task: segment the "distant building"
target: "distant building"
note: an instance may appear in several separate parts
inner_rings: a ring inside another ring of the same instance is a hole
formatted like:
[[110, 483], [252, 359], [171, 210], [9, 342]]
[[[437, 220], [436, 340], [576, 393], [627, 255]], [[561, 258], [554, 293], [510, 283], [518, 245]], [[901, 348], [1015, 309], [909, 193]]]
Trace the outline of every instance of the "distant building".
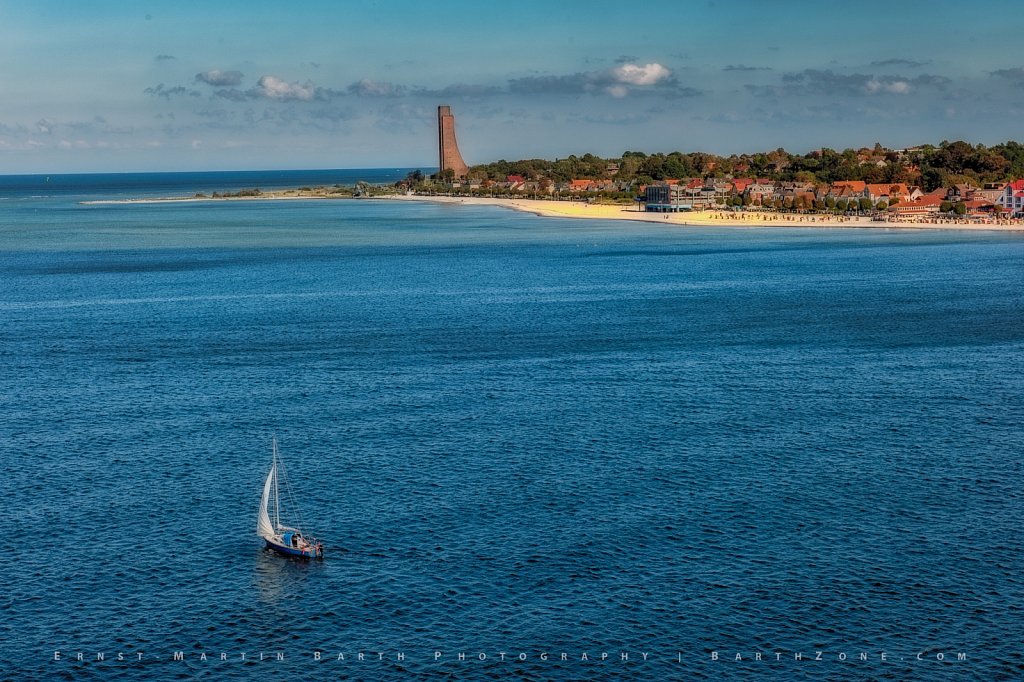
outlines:
[[971, 185], [967, 184], [957, 184], [948, 188], [946, 198], [953, 203], [964, 202], [973, 199], [974, 197], [975, 188]]
[[972, 217], [982, 218], [990, 216], [993, 212], [995, 207], [993, 203], [983, 198], [974, 198], [964, 202], [967, 216]]
[[452, 115], [450, 106], [438, 106], [438, 113], [439, 172], [443, 174], [447, 169], [453, 171], [455, 179], [460, 179], [466, 177], [469, 170], [462, 157], [456, 141], [454, 115]]
[[733, 178], [732, 183], [734, 192], [741, 195], [745, 193], [749, 187], [755, 183], [754, 178]]
[[525, 191], [527, 182], [524, 176], [516, 174], [507, 175], [504, 183], [498, 183], [504, 188], [508, 189], [513, 192], [521, 191]]
[[672, 185], [665, 183], [647, 185], [644, 191], [645, 210], [649, 212], [675, 212], [692, 210], [693, 204], [689, 197], [685, 187], [678, 184]]
[[620, 191], [620, 185], [614, 181], [607, 179], [593, 180], [595, 179], [573, 179], [563, 186], [564, 191], [568, 191], [572, 193], [577, 193], [609, 192]]
[[1005, 186], [997, 204], [1013, 216], [1024, 216], [1024, 179], [1019, 179], [1010, 183]]
[[755, 204], [762, 204], [768, 201], [773, 201], [776, 197], [776, 189], [774, 184], [769, 182], [765, 179], [761, 179], [749, 185], [747, 188], [748, 195]]
[[881, 183], [879, 184], [867, 184], [865, 190], [867, 197], [874, 203], [884, 200], [890, 203], [907, 200], [910, 195], [910, 191], [905, 183]]
[[829, 196], [835, 199], [858, 199], [867, 196], [867, 184], [863, 181], [840, 181], [832, 183], [830, 187]]
[[597, 191], [597, 183], [595, 180], [587, 179], [573, 179], [569, 181], [568, 190], [575, 193], [584, 192]]
[[890, 206], [889, 211], [898, 216], [924, 216], [933, 215], [939, 213], [941, 205], [944, 199], [933, 194], [921, 196], [917, 201], [899, 202]]
[[986, 183], [984, 188], [975, 190], [973, 194], [973, 199], [983, 199], [993, 204], [997, 203], [1004, 192], [1007, 183], [1003, 182], [998, 182], [994, 183]]

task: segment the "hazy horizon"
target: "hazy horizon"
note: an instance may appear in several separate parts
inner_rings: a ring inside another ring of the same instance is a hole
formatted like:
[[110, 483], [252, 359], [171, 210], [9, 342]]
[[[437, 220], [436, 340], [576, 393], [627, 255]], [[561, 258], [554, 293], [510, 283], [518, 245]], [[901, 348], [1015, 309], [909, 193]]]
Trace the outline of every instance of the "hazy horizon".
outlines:
[[785, 149], [800, 154], [825, 146], [839, 149], [882, 144], [893, 149], [957, 139], [990, 145], [1018, 138], [1024, 103], [1024, 67], [1014, 23], [964, 17], [953, 32], [949, 25], [962, 6], [946, 1], [896, 6], [865, 0], [854, 13], [840, 14], [819, 3], [797, 1], [773, 6], [768, 14], [759, 2], [652, 2], [629, 12], [614, 2], [518, 3], [516, 11], [457, 1], [440, 8], [418, 3], [344, 6], [318, 1], [287, 9], [275, 3], [200, 3], [189, 0], [175, 5], [53, 2], [27, 5], [2, 1], [5, 18], [1, 31], [0, 174], [344, 168], [436, 168], [436, 106], [452, 105], [461, 150], [470, 166], [500, 159], [563, 158], [572, 154], [621, 155], [624, 151], [738, 153]]

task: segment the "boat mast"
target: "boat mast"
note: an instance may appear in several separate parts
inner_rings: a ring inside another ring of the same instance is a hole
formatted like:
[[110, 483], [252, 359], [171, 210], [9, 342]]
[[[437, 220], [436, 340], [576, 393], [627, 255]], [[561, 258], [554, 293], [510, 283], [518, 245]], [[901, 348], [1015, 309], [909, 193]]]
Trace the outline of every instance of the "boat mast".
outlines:
[[280, 527], [279, 510], [278, 472], [277, 469], [277, 449], [276, 436], [272, 437], [273, 459], [274, 483], [274, 508], [275, 514], [274, 518], [275, 522], [275, 531], [278, 531]]

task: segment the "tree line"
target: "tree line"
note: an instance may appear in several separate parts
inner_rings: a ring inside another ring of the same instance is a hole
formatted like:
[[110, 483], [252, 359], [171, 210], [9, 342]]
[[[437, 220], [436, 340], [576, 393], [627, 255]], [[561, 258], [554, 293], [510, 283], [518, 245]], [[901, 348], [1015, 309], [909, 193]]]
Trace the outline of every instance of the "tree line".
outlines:
[[989, 147], [961, 141], [944, 141], [938, 145], [926, 145], [904, 150], [887, 149], [876, 143], [874, 147], [839, 151], [825, 148], [800, 155], [790, 153], [781, 148], [768, 152], [723, 156], [700, 152], [643, 153], [630, 150], [615, 158], [603, 158], [589, 153], [555, 160], [533, 159], [514, 161], [501, 160], [471, 167], [469, 177], [480, 180], [504, 181], [508, 175], [520, 175], [529, 180], [548, 179], [555, 182], [613, 177], [617, 180], [634, 181], [639, 184], [690, 177], [743, 177], [766, 178], [772, 181], [796, 181], [821, 185], [844, 180], [860, 180], [870, 183], [903, 183], [920, 186], [927, 192], [940, 187], [963, 183], [975, 185], [1024, 177], [1024, 145], [1011, 141]]

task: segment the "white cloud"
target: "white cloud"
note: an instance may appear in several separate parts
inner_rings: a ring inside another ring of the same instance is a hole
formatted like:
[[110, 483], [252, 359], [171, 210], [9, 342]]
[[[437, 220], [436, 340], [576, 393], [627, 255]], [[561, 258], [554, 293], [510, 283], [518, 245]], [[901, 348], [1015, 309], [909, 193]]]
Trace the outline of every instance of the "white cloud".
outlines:
[[314, 98], [317, 88], [311, 81], [301, 84], [297, 82], [289, 83], [271, 75], [265, 75], [260, 78], [257, 85], [252, 91], [255, 95], [278, 100], [299, 100], [308, 101]]
[[907, 81], [901, 80], [879, 81], [881, 80], [872, 79], [865, 82], [865, 90], [869, 93], [875, 93], [882, 92], [894, 94], [908, 94], [911, 90], [911, 85]]
[[[585, 72], [559, 76], [550, 75], [542, 76], [531, 76], [510, 80], [507, 91], [511, 93], [534, 94], [574, 94], [579, 93], [606, 94], [619, 99], [639, 92], [658, 93], [664, 96], [695, 96], [701, 93], [691, 88], [680, 87], [671, 70], [658, 63], [650, 63], [643, 65], [632, 63], [623, 63], [615, 67], [605, 70]], [[657, 86], [647, 90], [651, 86]]]
[[625, 63], [613, 68], [611, 72], [612, 77], [620, 83], [635, 85], [654, 85], [671, 77], [672, 73], [669, 69], [657, 63], [650, 63], [642, 66], [630, 63]]

